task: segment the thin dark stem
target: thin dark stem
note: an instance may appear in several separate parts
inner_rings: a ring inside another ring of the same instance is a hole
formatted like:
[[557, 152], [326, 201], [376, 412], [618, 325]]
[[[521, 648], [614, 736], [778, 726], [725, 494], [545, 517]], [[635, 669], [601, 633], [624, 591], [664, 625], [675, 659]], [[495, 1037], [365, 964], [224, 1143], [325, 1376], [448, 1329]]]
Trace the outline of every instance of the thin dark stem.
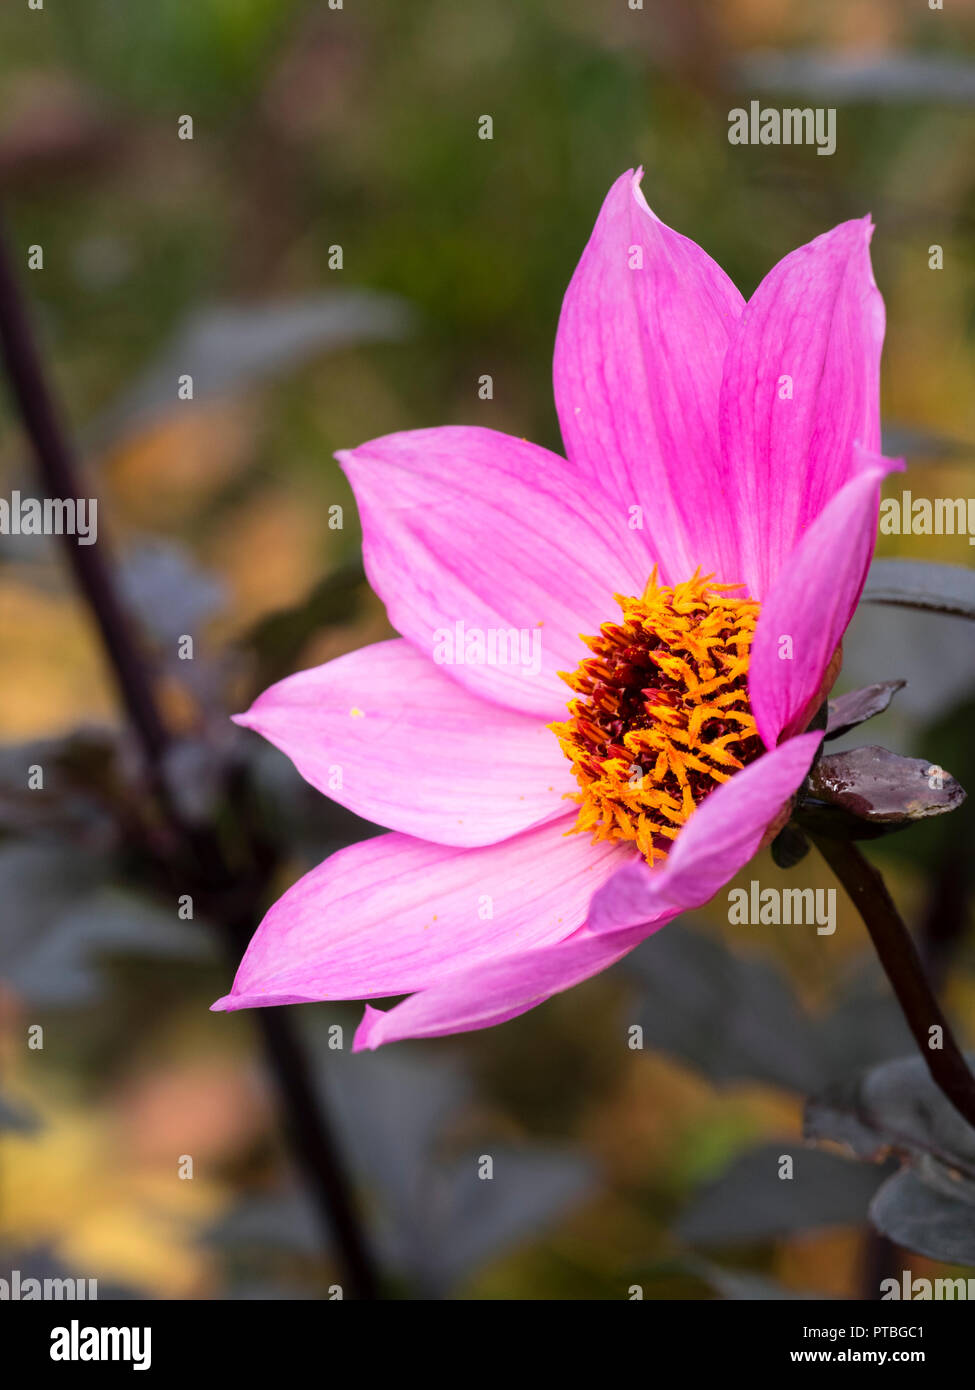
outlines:
[[[77, 464], [60, 421], [41, 366], [35, 340], [6, 245], [0, 240], [0, 347], [14, 400], [32, 444], [45, 495], [50, 498], [80, 498], [84, 493]], [[98, 629], [133, 728], [136, 732], [150, 768], [154, 775], [168, 739], [124, 610], [119, 602], [106, 565], [96, 545], [80, 546], [65, 534], [67, 556], [77, 582], [97, 620]]]
[[[172, 739], [160, 714], [145, 661], [114, 583], [103, 535], [96, 546], [79, 546], [71, 535], [64, 536], [69, 564], [92, 613], [129, 720], [136, 733], [160, 805], [177, 849], [179, 862], [211, 920], [223, 929], [228, 950], [236, 960], [258, 922], [239, 908], [240, 883], [250, 883], [254, 902], [266, 878], [255, 841], [248, 845], [251, 862], [243, 872], [232, 871], [216, 836], [208, 829], [185, 824], [166, 791], [163, 762]], [[320, 1212], [328, 1247], [334, 1239], [342, 1266], [344, 1292], [351, 1298], [379, 1298], [379, 1279], [361, 1229], [351, 1186], [320, 1095], [314, 1086], [307, 1053], [290, 1018], [277, 1009], [258, 1010], [257, 1026], [268, 1065], [275, 1082], [284, 1124], [297, 1164], [308, 1182]], [[82, 477], [47, 383], [21, 291], [2, 235], [0, 235], [0, 345], [13, 399], [30, 440], [45, 494], [52, 498], [79, 498], [85, 495]]]
[[377, 1274], [364, 1241], [355, 1209], [350, 1197], [343, 1164], [331, 1127], [321, 1121], [322, 1102], [314, 1082], [307, 1054], [283, 1008], [273, 1007], [257, 1010], [256, 1024], [262, 1035], [265, 1050], [279, 1080], [278, 1096], [284, 1126], [306, 1171], [315, 1177], [310, 1184], [311, 1193], [326, 1226], [330, 1228], [342, 1256], [349, 1297], [374, 1300], [381, 1296]]
[[[931, 1076], [944, 1095], [969, 1124], [975, 1127], [975, 1080], [929, 984], [915, 943], [896, 907], [878, 870], [867, 861], [854, 842], [815, 836], [814, 842], [847, 892], [864, 920], [882, 965]], [[931, 1047], [931, 1029], [940, 1029], [941, 1048]]]

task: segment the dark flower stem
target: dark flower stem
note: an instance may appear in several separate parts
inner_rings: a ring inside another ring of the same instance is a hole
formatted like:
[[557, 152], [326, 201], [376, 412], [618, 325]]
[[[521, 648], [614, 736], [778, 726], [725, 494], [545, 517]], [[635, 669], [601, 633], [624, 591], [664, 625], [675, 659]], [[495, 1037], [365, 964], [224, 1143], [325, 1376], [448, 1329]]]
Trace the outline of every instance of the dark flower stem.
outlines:
[[[932, 1078], [948, 1100], [969, 1124], [975, 1127], [975, 1079], [930, 986], [914, 940], [899, 913], [879, 871], [869, 863], [853, 841], [834, 839], [819, 835], [812, 839], [845, 889], [865, 922], [881, 963]], [[931, 1028], [940, 1028], [941, 1048], [931, 1047]]]
[[[26, 309], [5, 243], [0, 243], [0, 341], [11, 391], [33, 448], [48, 498], [77, 498], [84, 495], [79, 485], [79, 474], [65, 434], [62, 430], [46, 382]], [[148, 766], [155, 773], [167, 741], [148, 680], [106, 566], [96, 546], [81, 546], [65, 535], [67, 558], [79, 587], [97, 618], [99, 632], [133, 727], [141, 743]]]
[[[175, 868], [205, 908], [207, 917], [219, 927], [231, 958], [236, 961], [258, 923], [252, 912], [269, 873], [256, 839], [251, 835], [245, 847], [250, 863], [236, 871], [229, 865], [218, 837], [206, 828], [185, 823], [167, 789], [163, 765], [173, 741], [158, 708], [148, 667], [114, 583], [103, 534], [95, 546], [81, 546], [65, 534], [67, 559], [93, 616], [128, 717], [142, 751], [151, 787], [167, 823]], [[379, 1298], [380, 1282], [360, 1225], [352, 1190], [323, 1102], [314, 1083], [308, 1055], [291, 1019], [279, 1008], [255, 1010], [266, 1063], [274, 1082], [283, 1124], [295, 1158], [321, 1214], [326, 1249], [337, 1248], [346, 1297]], [[51, 498], [78, 498], [87, 494], [78, 465], [49, 389], [19, 284], [0, 230], [0, 347], [13, 399], [33, 449], [44, 494]], [[249, 904], [242, 913], [240, 905], [242, 883], [248, 890]]]

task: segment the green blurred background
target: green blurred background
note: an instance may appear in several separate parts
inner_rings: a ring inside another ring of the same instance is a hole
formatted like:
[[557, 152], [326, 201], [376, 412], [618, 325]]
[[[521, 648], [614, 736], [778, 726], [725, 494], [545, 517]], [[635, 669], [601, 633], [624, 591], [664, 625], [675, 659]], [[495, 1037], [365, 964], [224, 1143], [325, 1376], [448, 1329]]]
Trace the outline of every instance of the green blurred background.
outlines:
[[[387, 431], [465, 421], [560, 447], [549, 372], [560, 300], [607, 188], [623, 169], [642, 163], [649, 205], [721, 263], [747, 296], [777, 258], [841, 220], [872, 212], [874, 269], [889, 315], [882, 393], [889, 451], [907, 454], [915, 496], [968, 496], [975, 445], [975, 80], [972, 15], [907, 0], [729, 0], [725, 3], [598, 0], [348, 0], [340, 10], [306, 0], [47, 0], [42, 12], [10, 0], [0, 21], [0, 199], [49, 362], [149, 642], [198, 633], [193, 678], [170, 662], [160, 683], [170, 720], [193, 737], [231, 738], [226, 717], [272, 679], [389, 634], [381, 606], [354, 577], [359, 540], [354, 503], [331, 453]], [[666, 982], [652, 965], [599, 978], [500, 1029], [359, 1060], [327, 1048], [327, 1024], [354, 1026], [360, 1007], [301, 1010], [395, 1291], [495, 1298], [621, 1298], [637, 1283], [648, 1297], [781, 1296], [784, 1290], [876, 1297], [876, 1270], [903, 1262], [865, 1231], [863, 1169], [824, 1169], [809, 1200], [771, 1210], [757, 1154], [797, 1150], [802, 1084], [899, 1049], [881, 985], [861, 975], [865, 934], [845, 902], [834, 938], [806, 929], [727, 927], [720, 896]], [[61, 1268], [148, 1297], [318, 1296], [336, 1278], [285, 1158], [247, 1017], [208, 1014], [230, 968], [206, 950], [204, 924], [169, 924], [83, 796], [58, 835], [11, 783], [0, 805], [0, 910], [9, 949], [0, 992], [0, 1058], [10, 1126], [0, 1139], [0, 1267]], [[111, 744], [120, 716], [92, 629], [55, 550], [0, 537], [0, 738], [7, 752], [81, 728]], [[866, 739], [939, 762], [972, 785], [972, 643], [965, 623], [874, 609], [857, 615], [840, 688], [907, 675], [911, 684]], [[876, 849], [897, 898], [936, 958], [955, 1017], [971, 1020], [973, 952], [967, 893], [971, 819], [966, 814]], [[279, 886], [365, 828], [317, 809], [278, 756], [246, 745], [285, 853]], [[729, 145], [728, 111], [756, 97], [771, 106], [836, 106], [837, 150]], [[757, 1026], [769, 967], [788, 1002], [762, 1023], [752, 1059], [722, 1075], [720, 1026], [701, 1049], [701, 998], [687, 1002], [679, 981], [700, 971], [731, 1030]], [[450, 1166], [504, 1147], [521, 1176], [476, 1233], [450, 1195]], [[970, 564], [966, 537], [883, 537], [878, 554]], [[0, 423], [0, 493], [31, 486], [23, 439], [5, 404]], [[807, 1056], [777, 1070], [769, 1055], [815, 1033], [843, 999], [829, 1064]], [[631, 1052], [626, 1027], [680, 998], [688, 1024]], [[198, 398], [178, 402], [174, 376], [193, 369]], [[785, 882], [766, 858], [741, 881]], [[802, 884], [830, 885], [828, 870], [808, 860]], [[879, 1020], [867, 1040], [841, 1032], [866, 1018]], [[44, 270], [26, 271], [28, 246], [43, 246]], [[45, 1027], [43, 1051], [24, 1047], [32, 1024]], [[478, 377], [493, 375], [494, 400], [478, 399]], [[944, 270], [928, 269], [930, 245], [943, 246]], [[184, 1154], [194, 1157], [193, 1181], [176, 1177]], [[483, 114], [493, 117], [493, 140], [476, 138]], [[193, 140], [177, 138], [181, 116], [193, 116]], [[328, 526], [333, 505], [345, 507], [344, 529]]]

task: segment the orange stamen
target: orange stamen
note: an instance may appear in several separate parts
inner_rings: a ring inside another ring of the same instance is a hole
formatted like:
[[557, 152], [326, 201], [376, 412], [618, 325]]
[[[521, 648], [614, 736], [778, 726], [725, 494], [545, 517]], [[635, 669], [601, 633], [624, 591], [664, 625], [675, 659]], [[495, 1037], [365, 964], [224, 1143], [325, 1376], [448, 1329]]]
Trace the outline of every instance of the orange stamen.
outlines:
[[603, 623], [598, 636], [581, 638], [593, 654], [563, 678], [576, 695], [568, 704], [569, 719], [550, 725], [572, 767], [580, 789], [572, 798], [581, 804], [574, 831], [591, 832], [595, 840], [632, 841], [651, 864], [665, 855], [684, 822], [708, 793], [763, 751], [746, 693], [749, 652], [759, 612], [758, 602], [729, 596], [739, 585], [714, 584], [711, 576], [699, 576], [673, 587], [658, 585], [656, 568], [641, 598], [614, 596], [622, 609], [622, 623]]

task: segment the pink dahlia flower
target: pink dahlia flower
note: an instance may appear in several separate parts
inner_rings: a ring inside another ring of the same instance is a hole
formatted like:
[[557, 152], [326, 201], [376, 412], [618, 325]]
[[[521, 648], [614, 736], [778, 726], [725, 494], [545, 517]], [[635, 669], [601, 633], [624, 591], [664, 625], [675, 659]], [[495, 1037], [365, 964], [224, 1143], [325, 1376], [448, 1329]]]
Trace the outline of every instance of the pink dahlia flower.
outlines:
[[484, 428], [449, 427], [393, 434], [338, 455], [359, 501], [366, 573], [401, 635], [278, 682], [237, 719], [284, 751], [311, 785], [392, 832], [339, 851], [296, 883], [266, 914], [219, 1009], [410, 995], [388, 1012], [367, 1006], [354, 1047], [471, 1030], [504, 1022], [610, 965], [672, 918], [709, 900], [781, 826], [822, 738], [805, 730], [836, 674], [842, 637], [857, 604], [874, 545], [881, 479], [895, 464], [879, 456], [879, 367], [885, 315], [869, 262], [870, 219], [848, 221], [784, 257], [746, 303], [726, 275], [695, 243], [666, 227], [648, 207], [631, 171], [612, 186], [564, 299], [554, 354], [554, 391], [567, 458]]

